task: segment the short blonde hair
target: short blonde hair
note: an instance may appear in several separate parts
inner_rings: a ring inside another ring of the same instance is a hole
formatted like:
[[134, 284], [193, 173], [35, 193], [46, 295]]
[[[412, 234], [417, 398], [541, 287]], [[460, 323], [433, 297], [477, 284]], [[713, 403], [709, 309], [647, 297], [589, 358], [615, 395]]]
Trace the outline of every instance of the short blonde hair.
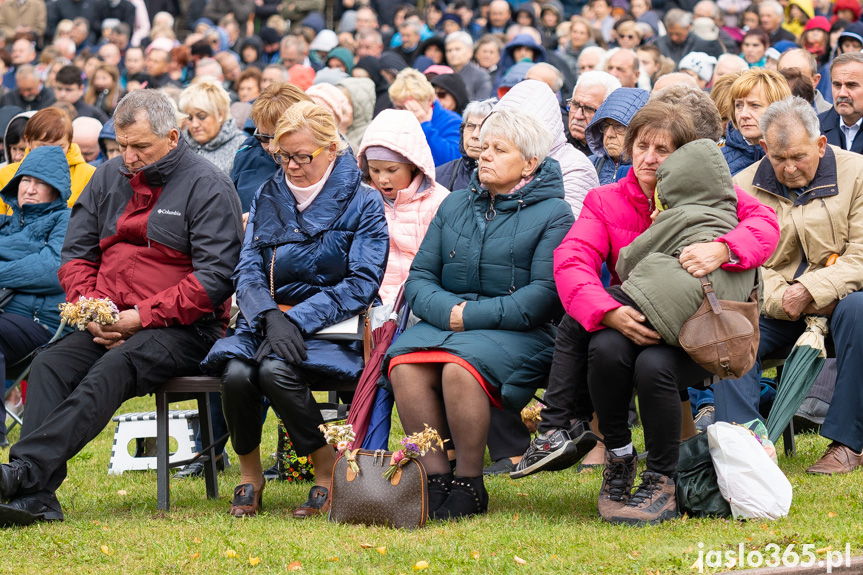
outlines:
[[229, 94], [215, 78], [206, 76], [195, 79], [192, 84], [181, 92], [178, 103], [179, 111], [186, 114], [193, 109], [201, 110], [215, 117], [220, 117], [223, 124], [230, 116], [230, 106], [231, 102]]
[[296, 133], [305, 130], [309, 131], [319, 146], [326, 147], [336, 144], [337, 153], [341, 154], [347, 149], [348, 145], [339, 135], [336, 121], [332, 113], [324, 107], [313, 102], [305, 101], [300, 101], [287, 108], [277, 123], [275, 131], [274, 138], [277, 142], [285, 135]]
[[616, 30], [618, 35], [619, 36], [626, 33], [631, 33], [637, 36], [640, 41], [643, 37], [643, 34], [641, 30], [638, 26], [636, 22], [632, 21], [625, 21], [618, 25]]
[[434, 87], [422, 73], [415, 69], [411, 68], [406, 68], [399, 72], [389, 89], [389, 94], [390, 98], [394, 104], [400, 104], [409, 99], [415, 100], [418, 102], [427, 102], [431, 103], [435, 97]]
[[767, 101], [763, 103], [767, 106], [791, 96], [791, 91], [787, 81], [779, 72], [762, 68], [752, 68], [741, 73], [731, 86], [730, 95], [732, 106], [732, 122], [735, 128], [739, 129], [734, 112], [734, 102], [739, 99], [745, 98], [758, 87], [762, 87]]
[[725, 124], [733, 118], [734, 114], [734, 106], [731, 97], [731, 88], [734, 83], [743, 73], [742, 71], [723, 75], [714, 82], [710, 92], [710, 97], [716, 106], [719, 112], [723, 122]]

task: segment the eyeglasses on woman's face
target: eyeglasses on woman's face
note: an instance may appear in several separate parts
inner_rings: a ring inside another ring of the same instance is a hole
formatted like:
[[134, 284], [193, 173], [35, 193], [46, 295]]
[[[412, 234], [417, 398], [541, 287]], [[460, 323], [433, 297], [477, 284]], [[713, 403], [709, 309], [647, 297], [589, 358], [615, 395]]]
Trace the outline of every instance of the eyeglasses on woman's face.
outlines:
[[283, 165], [287, 165], [292, 161], [299, 165], [306, 165], [311, 163], [325, 148], [323, 145], [311, 154], [300, 154], [290, 155], [281, 151], [281, 150], [273, 155], [274, 160], [279, 164]]

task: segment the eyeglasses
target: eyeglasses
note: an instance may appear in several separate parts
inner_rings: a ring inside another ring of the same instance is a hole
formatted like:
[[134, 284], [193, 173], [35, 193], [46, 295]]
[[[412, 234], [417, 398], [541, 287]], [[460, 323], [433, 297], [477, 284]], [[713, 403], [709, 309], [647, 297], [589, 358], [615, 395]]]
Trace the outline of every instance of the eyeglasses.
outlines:
[[566, 109], [569, 112], [579, 111], [585, 116], [591, 116], [596, 113], [597, 109], [589, 106], [577, 103], [574, 99], [568, 102]]
[[257, 141], [263, 145], [268, 145], [275, 135], [262, 134], [255, 129], [253, 136]]
[[464, 125], [464, 133], [469, 134], [473, 133], [473, 131], [481, 127], [482, 123], [476, 123], [466, 122]]
[[619, 35], [620, 38], [627, 39], [636, 39], [637, 37], [636, 35], [632, 34], [626, 34], [622, 35]]
[[610, 127], [615, 134], [620, 135], [625, 134], [627, 128], [626, 126], [616, 122], [607, 121], [603, 121], [601, 125], [601, 130], [604, 134]]
[[281, 152], [281, 151], [273, 155], [274, 160], [279, 164], [286, 165], [293, 161], [299, 165], [306, 165], [311, 163], [313, 159], [317, 157], [325, 148], [324, 145], [311, 154], [303, 154], [289, 155]]

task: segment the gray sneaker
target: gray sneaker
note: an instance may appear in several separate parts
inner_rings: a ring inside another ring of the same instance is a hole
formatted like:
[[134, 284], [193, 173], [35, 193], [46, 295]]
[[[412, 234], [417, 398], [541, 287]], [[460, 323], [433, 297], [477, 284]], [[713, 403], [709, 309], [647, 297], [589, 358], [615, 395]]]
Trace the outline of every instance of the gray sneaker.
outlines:
[[571, 440], [567, 431], [563, 429], [558, 429], [546, 434], [539, 434], [531, 443], [521, 460], [510, 474], [511, 479], [517, 479], [541, 471], [556, 471], [568, 468], [578, 462], [577, 456], [578, 450], [576, 444]]
[[703, 407], [699, 410], [694, 419], [695, 427], [697, 431], [702, 432], [706, 431], [707, 427], [715, 422], [715, 412], [714, 405], [710, 404]]

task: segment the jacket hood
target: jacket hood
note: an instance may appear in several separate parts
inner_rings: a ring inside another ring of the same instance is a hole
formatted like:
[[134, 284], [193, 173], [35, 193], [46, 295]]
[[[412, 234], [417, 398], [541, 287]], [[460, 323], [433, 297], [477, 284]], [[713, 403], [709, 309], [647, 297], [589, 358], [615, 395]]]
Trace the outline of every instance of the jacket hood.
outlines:
[[505, 46], [505, 51], [512, 59], [514, 49], [518, 47], [527, 47], [533, 49], [534, 53], [535, 53], [534, 62], [545, 61], [546, 59], [546, 52], [544, 47], [540, 44], [538, 44], [530, 34], [518, 34]]
[[333, 58], [337, 59], [345, 65], [348, 74], [351, 73], [354, 66], [354, 61], [353, 54], [347, 48], [341, 47], [337, 47], [331, 50], [330, 50], [326, 57], [326, 62]]
[[382, 146], [404, 156], [422, 171], [431, 184], [427, 189], [433, 189], [436, 173], [433, 158], [420, 123], [410, 111], [387, 109], [381, 112], [369, 125], [362, 140], [357, 158], [359, 167], [363, 175], [364, 181], [369, 181], [368, 164], [365, 153], [370, 146]]
[[810, 18], [814, 17], [814, 8], [812, 0], [790, 0], [785, 8], [785, 17], [786, 22], [790, 22], [790, 7], [795, 4], [798, 7]]
[[607, 119], [615, 120], [627, 127], [636, 112], [646, 104], [650, 96], [648, 91], [637, 88], [618, 88], [612, 92], [600, 106], [585, 131], [585, 139], [592, 152], [596, 155], [606, 155], [603, 142], [602, 122]]
[[71, 180], [70, 173], [67, 167], [67, 157], [59, 146], [42, 146], [33, 150], [24, 158], [14, 176], [0, 192], [5, 202], [17, 205], [18, 185], [23, 176], [33, 176], [47, 183], [59, 192], [61, 201], [65, 204], [71, 198]]
[[0, 127], [4, 135], [4, 142], [5, 140], [5, 136], [8, 126], [12, 119], [22, 113], [23, 109], [17, 106], [4, 106], [0, 108]]
[[[29, 118], [33, 116], [36, 112], [36, 110], [26, 111], [21, 112], [21, 109], [16, 106], [9, 106], [7, 107], [3, 107], [3, 109], [8, 108], [17, 108], [19, 112], [12, 116], [6, 123], [4, 127], [4, 134], [3, 139], [4, 145], [8, 138], [8, 133], [9, 127], [14, 119], [19, 118]], [[7, 154], [5, 159], [8, 163], [12, 163], [10, 159]]]
[[235, 51], [242, 56], [242, 52], [246, 47], [250, 46], [256, 50], [256, 56], [255, 61], [259, 61], [262, 59], [263, 51], [263, 41], [257, 36], [250, 36], [252, 37], [242, 38], [239, 42]]
[[[840, 46], [841, 51], [841, 42], [844, 37], [855, 39], [863, 44], [863, 22], [856, 21], [850, 24], [840, 35], [836, 44]], [[858, 6], [856, 14], [860, 14], [860, 7]]]
[[75, 143], [72, 143], [69, 148], [65, 156], [67, 160], [69, 167], [71, 168], [78, 165], [87, 163], [83, 156], [79, 146]]
[[[200, 146], [201, 150], [212, 151], [216, 150], [234, 138], [239, 134], [244, 134], [238, 129], [234, 117], [229, 117], [222, 125], [220, 130], [214, 138], [208, 142]], [[193, 139], [187, 128], [183, 130], [183, 134], [189, 144], [193, 146], [198, 146], [197, 142]]]
[[509, 109], [519, 109], [528, 111], [538, 117], [550, 130], [553, 136], [553, 141], [549, 155], [555, 158], [558, 150], [567, 144], [560, 107], [556, 97], [549, 87], [542, 82], [535, 80], [526, 80], [519, 83], [509, 90], [495, 106], [494, 110]]
[[452, 95], [456, 102], [456, 109], [454, 110], [457, 114], [461, 115], [469, 100], [467, 89], [465, 82], [459, 74], [446, 74], [438, 75], [431, 79], [431, 84], [436, 87], [440, 87], [447, 92]]
[[109, 140], [116, 141], [116, 135], [113, 118], [110, 118], [101, 130], [98, 138], [99, 146], [103, 156], [107, 157], [107, 151], [103, 140]]
[[[386, 92], [388, 88], [387, 82], [383, 77], [381, 73], [382, 66], [378, 59], [372, 56], [364, 56], [356, 63], [355, 68], [359, 68], [368, 72], [370, 78], [375, 85], [376, 93]], [[339, 81], [343, 82], [344, 80]]]
[[342, 86], [348, 91], [353, 112], [353, 122], [345, 134], [346, 138], [353, 144], [359, 144], [365, 131], [372, 119], [376, 99], [375, 84], [370, 78], [356, 78], [350, 77], [337, 82], [337, 86]]
[[531, 22], [530, 26], [537, 27], [537, 15], [534, 7], [532, 2], [523, 2], [518, 5], [514, 11], [512, 16], [513, 20], [517, 20], [518, 13], [523, 13], [527, 14], [531, 18]]
[[855, 16], [855, 19], [859, 19], [863, 10], [858, 0], [835, 0], [833, 8], [833, 12], [834, 18], [839, 10], [851, 10]]
[[[699, 139], [682, 146], [674, 152], [661, 164], [656, 173], [657, 179], [656, 191], [658, 199], [666, 209], [689, 205], [728, 208], [728, 202], [735, 210], [737, 198], [728, 165], [716, 143], [708, 139]], [[698, 166], [698, 170], [693, 170], [692, 166]]]

